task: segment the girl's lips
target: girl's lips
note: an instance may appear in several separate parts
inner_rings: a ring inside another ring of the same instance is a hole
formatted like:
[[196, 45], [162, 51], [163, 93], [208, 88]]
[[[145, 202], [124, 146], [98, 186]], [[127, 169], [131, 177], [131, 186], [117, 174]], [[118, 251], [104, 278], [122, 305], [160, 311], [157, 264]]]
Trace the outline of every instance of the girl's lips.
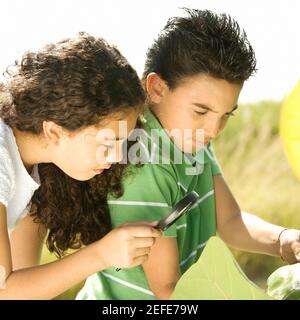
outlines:
[[97, 174], [99, 174], [103, 172], [105, 170], [103, 169], [94, 169], [93, 171]]
[[110, 169], [111, 166], [107, 166], [107, 167], [95, 169], [93, 171], [98, 174], [102, 173], [105, 169], [106, 170]]

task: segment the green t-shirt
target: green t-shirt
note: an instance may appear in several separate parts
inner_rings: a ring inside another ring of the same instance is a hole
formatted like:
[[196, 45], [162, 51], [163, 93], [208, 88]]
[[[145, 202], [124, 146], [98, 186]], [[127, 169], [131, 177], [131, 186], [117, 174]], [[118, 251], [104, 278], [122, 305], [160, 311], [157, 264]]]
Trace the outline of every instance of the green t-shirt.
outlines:
[[[210, 144], [193, 155], [185, 156], [171, 140], [154, 115], [149, 110], [145, 117], [147, 121], [145, 125], [148, 141], [140, 138], [141, 150], [153, 162], [144, 165], [140, 168], [129, 166], [131, 173], [123, 179], [124, 189], [124, 195], [117, 199], [110, 197], [108, 202], [110, 210], [113, 227], [132, 221], [157, 221], [166, 216], [174, 205], [190, 191], [196, 191], [200, 196], [198, 203], [191, 209], [189, 213], [180, 218], [177, 222], [163, 233], [165, 237], [176, 237], [179, 251], [181, 273], [183, 274], [191, 265], [197, 261], [208, 239], [216, 233], [216, 219], [213, 180], [213, 175], [222, 174]], [[125, 269], [117, 272], [114, 268], [110, 268], [89, 277], [76, 299], [96, 300], [111, 299], [156, 299], [149, 286], [142, 266]], [[161, 164], [162, 160], [168, 161], [164, 147], [170, 144], [171, 164]], [[153, 157], [159, 149], [160, 164], [152, 164], [159, 161]], [[151, 135], [153, 129], [159, 129], [159, 140], [157, 140], [157, 135]], [[178, 163], [179, 155], [185, 159], [183, 163]], [[159, 264], [156, 271], [159, 272]]]

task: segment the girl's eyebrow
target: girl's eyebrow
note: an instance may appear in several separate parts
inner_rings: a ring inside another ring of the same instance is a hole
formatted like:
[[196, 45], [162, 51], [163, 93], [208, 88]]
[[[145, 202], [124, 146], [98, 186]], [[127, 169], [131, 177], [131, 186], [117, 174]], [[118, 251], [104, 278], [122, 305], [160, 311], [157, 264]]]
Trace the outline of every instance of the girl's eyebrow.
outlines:
[[[128, 138], [120, 137], [112, 138], [106, 137], [102, 137], [105, 139], [103, 140], [110, 141], [120, 141], [125, 140]], [[85, 135], [88, 135], [97, 137], [97, 134], [92, 133], [88, 133]]]
[[117, 141], [126, 140], [126, 138], [122, 137], [112, 138], [108, 138], [108, 137], [104, 140], [113, 141]]

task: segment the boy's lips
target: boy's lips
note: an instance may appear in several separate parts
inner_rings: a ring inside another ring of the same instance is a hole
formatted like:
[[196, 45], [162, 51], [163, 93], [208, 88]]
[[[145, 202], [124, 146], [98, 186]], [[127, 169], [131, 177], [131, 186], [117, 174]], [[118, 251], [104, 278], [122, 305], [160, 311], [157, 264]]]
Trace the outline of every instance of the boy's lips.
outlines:
[[196, 141], [195, 142], [196, 145], [204, 147], [204, 145], [205, 147], [208, 143], [209, 145], [210, 139], [206, 139], [208, 140]]

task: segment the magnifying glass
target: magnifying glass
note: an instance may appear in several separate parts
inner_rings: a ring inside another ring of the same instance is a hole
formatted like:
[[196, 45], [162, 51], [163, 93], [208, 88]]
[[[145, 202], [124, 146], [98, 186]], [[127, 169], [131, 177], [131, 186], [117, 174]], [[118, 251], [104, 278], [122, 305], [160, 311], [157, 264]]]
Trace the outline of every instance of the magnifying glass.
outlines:
[[180, 218], [189, 211], [190, 208], [196, 203], [199, 198], [199, 196], [197, 192], [193, 191], [189, 193], [176, 204], [173, 208], [171, 212], [166, 217], [161, 220], [156, 228], [161, 230], [164, 231], [170, 227], [172, 225]]
[[[160, 229], [158, 230], [164, 231], [166, 230], [191, 209], [191, 208], [199, 199], [200, 198], [197, 192], [193, 191], [191, 192], [190, 192], [175, 205], [172, 210], [166, 217], [159, 221], [158, 225], [154, 228]], [[120, 271], [122, 269], [120, 268], [116, 268], [116, 271]]]

